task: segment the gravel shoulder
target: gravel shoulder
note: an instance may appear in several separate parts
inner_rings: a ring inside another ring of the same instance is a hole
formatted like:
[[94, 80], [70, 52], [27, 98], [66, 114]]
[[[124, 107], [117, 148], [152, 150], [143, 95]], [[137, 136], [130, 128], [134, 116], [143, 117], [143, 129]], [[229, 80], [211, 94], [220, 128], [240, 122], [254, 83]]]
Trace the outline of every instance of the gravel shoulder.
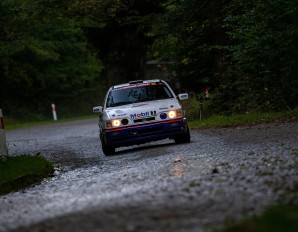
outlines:
[[144, 145], [118, 149], [116, 156], [106, 157], [101, 152], [96, 120], [90, 119], [76, 122], [8, 131], [7, 135], [10, 151], [15, 154], [39, 152], [56, 165], [57, 169], [54, 177], [21, 192], [11, 194], [0, 198], [0, 231], [148, 231], [215, 231], [226, 221], [239, 219], [257, 213], [263, 212], [266, 207], [276, 203], [298, 203], [298, 123], [269, 124], [231, 128], [191, 130], [191, 144], [175, 145], [171, 139]]

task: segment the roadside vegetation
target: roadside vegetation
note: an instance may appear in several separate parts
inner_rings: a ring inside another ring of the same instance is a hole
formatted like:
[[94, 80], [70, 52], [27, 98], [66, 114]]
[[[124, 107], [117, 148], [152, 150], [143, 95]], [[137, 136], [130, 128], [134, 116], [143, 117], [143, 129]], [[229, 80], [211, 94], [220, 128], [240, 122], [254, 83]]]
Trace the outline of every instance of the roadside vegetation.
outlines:
[[298, 227], [298, 205], [276, 205], [268, 208], [263, 214], [258, 216], [256, 215], [248, 219], [246, 219], [240, 222], [232, 223], [230, 225], [226, 225], [225, 229], [222, 230], [222, 232], [269, 232], [296, 232]]
[[[190, 104], [186, 101], [182, 103], [186, 109], [186, 113], [190, 128], [201, 128], [220, 127], [224, 127], [250, 125], [265, 123], [274, 123], [272, 122], [280, 123], [285, 122], [298, 121], [298, 108], [293, 109], [292, 111], [272, 112], [247, 112], [243, 114], [223, 115], [210, 114], [207, 109], [203, 106], [202, 117], [200, 122], [199, 117], [199, 102], [190, 100]], [[91, 115], [79, 116], [59, 119], [56, 121], [52, 120], [38, 121], [27, 121], [19, 119], [10, 119], [4, 118], [5, 129], [7, 130], [39, 125], [54, 123], [68, 122], [69, 121], [97, 118], [98, 117], [95, 113]]]
[[97, 117], [98, 116], [94, 114], [90, 114], [90, 115], [81, 116], [73, 117], [68, 117], [60, 119], [59, 117], [57, 121], [51, 120], [46, 120], [34, 121], [30, 121], [19, 119], [4, 118], [4, 121], [5, 129], [9, 130], [12, 129], [22, 128], [24, 127], [40, 125], [54, 123], [58, 123], [71, 121], [78, 120], [88, 119]]
[[40, 181], [44, 178], [51, 176], [54, 172], [54, 166], [44, 158], [38, 154], [34, 155], [34, 156], [30, 155], [10, 156], [4, 157], [0, 157], [0, 195], [15, 191], [29, 186]]
[[195, 96], [202, 95], [207, 88], [210, 95], [208, 111], [213, 114], [236, 114], [254, 111], [259, 112], [291, 110], [298, 106], [297, 72], [298, 46], [295, 39], [298, 35], [298, 6], [294, 0], [252, 0], [248, 1], [232, 0], [187, 0], [183, 1], [163, 0], [152, 1], [146, 0], [117, 1], [113, 0], [67, 0], [63, 1], [57, 0], [26, 1], [20, 0], [2, 0], [0, 4], [0, 106], [4, 115], [10, 118], [38, 121], [51, 118], [51, 103], [55, 103], [59, 117], [70, 117], [87, 114], [93, 106], [100, 105], [108, 87], [131, 80], [150, 78], [146, 73], [146, 61], [150, 61], [161, 74], [162, 78], [169, 79], [173, 87], [179, 92], [193, 92]]
[[202, 121], [198, 120], [194, 120], [189, 122], [190, 128], [199, 128], [222, 127], [240, 126], [247, 125], [253, 125], [265, 123], [274, 123], [272, 122], [280, 123], [285, 122], [298, 121], [298, 107], [292, 111], [276, 112], [256, 113], [252, 112], [252, 113], [248, 112], [244, 114], [238, 114], [227, 116], [222, 115], [218, 116], [217, 115], [204, 117], [204, 113], [203, 116]]

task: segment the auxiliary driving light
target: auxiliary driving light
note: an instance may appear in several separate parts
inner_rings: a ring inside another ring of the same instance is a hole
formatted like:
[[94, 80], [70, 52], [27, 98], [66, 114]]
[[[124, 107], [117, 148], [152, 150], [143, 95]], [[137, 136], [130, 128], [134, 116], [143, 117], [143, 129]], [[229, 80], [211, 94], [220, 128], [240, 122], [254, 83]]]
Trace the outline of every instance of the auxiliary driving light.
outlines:
[[121, 123], [120, 120], [116, 119], [112, 121], [112, 125], [115, 127], [119, 127]]
[[121, 121], [122, 125], [127, 125], [129, 123], [128, 119], [122, 119]]
[[168, 114], [169, 118], [173, 118], [172, 119], [176, 117], [176, 112], [174, 111], [169, 111]]
[[162, 118], [163, 120], [167, 118], [167, 114], [165, 113], [161, 113], [160, 116], [161, 120]]

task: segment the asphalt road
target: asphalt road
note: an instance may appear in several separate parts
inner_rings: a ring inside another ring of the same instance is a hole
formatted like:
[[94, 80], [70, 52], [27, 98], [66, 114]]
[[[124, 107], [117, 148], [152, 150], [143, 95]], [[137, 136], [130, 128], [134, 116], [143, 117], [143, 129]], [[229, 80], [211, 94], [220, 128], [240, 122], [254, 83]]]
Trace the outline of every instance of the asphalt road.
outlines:
[[191, 130], [191, 143], [177, 145], [170, 139], [143, 145], [116, 149], [116, 155], [107, 157], [103, 155], [98, 135], [97, 118], [79, 121], [38, 126], [14, 130], [6, 131], [9, 153], [14, 155], [39, 153], [54, 163], [56, 170], [54, 176], [26, 189], [0, 197], [0, 231], [34, 231], [38, 232], [83, 231], [118, 231], [157, 231], [190, 232], [213, 231], [221, 227], [223, 222], [240, 219], [245, 216], [263, 212], [267, 206], [280, 202], [298, 202], [298, 123], [271, 124], [225, 129]]

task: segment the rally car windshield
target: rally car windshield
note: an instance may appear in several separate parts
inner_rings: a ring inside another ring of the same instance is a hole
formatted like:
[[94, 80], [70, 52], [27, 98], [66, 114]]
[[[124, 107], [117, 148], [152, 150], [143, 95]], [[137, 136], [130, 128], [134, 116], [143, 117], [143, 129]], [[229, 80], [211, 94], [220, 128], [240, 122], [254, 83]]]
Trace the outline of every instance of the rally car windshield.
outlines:
[[128, 87], [113, 90], [109, 93], [106, 105], [107, 109], [109, 107], [114, 107], [129, 104], [140, 102], [165, 99], [172, 98], [173, 98], [173, 96], [171, 92], [167, 87], [166, 85], [162, 84], [147, 84], [149, 85], [144, 85]]

